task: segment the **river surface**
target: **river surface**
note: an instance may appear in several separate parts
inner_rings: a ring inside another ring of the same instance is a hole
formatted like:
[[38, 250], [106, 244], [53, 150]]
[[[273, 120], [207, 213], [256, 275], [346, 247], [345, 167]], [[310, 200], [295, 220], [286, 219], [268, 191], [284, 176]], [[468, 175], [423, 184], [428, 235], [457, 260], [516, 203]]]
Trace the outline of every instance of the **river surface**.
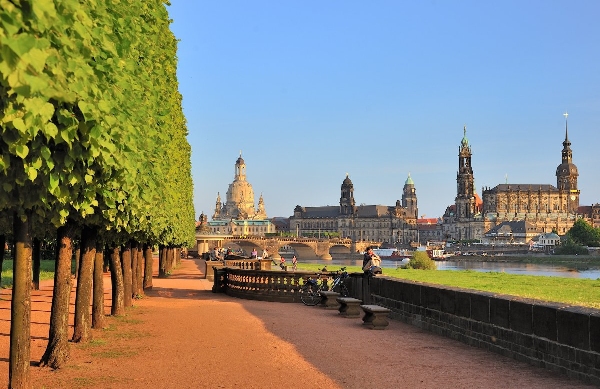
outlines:
[[[469, 260], [471, 261], [436, 261], [438, 270], [469, 270], [485, 272], [503, 272], [513, 274], [544, 276], [553, 276], [569, 278], [581, 278], [596, 279], [600, 278], [600, 268], [595, 267], [583, 268], [568, 267], [563, 265], [545, 264], [533, 264], [510, 262], [503, 262], [481, 261]], [[307, 260], [306, 263], [311, 263], [327, 265], [346, 266], [362, 266], [362, 259], [357, 260], [343, 259], [335, 259], [331, 260]], [[396, 268], [407, 263], [409, 260], [382, 260], [382, 268]]]

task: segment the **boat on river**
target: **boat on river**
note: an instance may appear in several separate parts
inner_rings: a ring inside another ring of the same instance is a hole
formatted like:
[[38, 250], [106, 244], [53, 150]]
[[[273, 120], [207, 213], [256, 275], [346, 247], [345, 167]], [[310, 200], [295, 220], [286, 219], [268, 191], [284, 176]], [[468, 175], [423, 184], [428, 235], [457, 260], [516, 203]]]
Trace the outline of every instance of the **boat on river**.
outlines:
[[411, 257], [412, 253], [406, 250], [399, 250], [395, 248], [379, 248], [377, 249], [373, 249], [373, 252], [379, 256], [382, 259], [400, 260]]

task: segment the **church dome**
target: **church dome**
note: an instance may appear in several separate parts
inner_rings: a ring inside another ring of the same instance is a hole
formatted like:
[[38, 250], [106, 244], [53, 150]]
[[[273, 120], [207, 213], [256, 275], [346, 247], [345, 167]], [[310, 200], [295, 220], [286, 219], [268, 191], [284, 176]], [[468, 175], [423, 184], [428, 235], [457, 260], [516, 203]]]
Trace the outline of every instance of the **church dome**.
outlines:
[[410, 173], [409, 173], [408, 177], [405, 182], [405, 185], [414, 185], [414, 181], [413, 181], [411, 176]]
[[556, 174], [558, 176], [573, 175], [578, 176], [578, 170], [575, 164], [567, 162], [561, 164], [557, 167]]
[[239, 165], [245, 164], [245, 163], [242, 157], [241, 156], [237, 159], [236, 164]]
[[342, 186], [346, 187], [350, 187], [353, 186], [352, 182], [349, 178], [349, 177], [348, 173], [342, 184]]

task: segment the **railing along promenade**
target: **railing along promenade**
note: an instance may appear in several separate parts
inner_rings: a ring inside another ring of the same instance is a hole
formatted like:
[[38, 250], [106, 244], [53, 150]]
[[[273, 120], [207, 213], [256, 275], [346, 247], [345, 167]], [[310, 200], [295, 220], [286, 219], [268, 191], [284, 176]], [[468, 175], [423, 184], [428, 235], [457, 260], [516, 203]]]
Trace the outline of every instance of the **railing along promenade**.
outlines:
[[[600, 310], [472, 290], [404, 280], [382, 276], [364, 277], [362, 273], [352, 273], [346, 282], [351, 296], [362, 300], [364, 304], [376, 304], [391, 309], [390, 317], [473, 346], [481, 348], [600, 386]], [[303, 278], [316, 277], [318, 273], [302, 271], [246, 270], [232, 267], [215, 267], [214, 291], [245, 299], [284, 302], [300, 302], [298, 291]], [[332, 277], [335, 273], [325, 272], [322, 277]]]
[[306, 279], [319, 277], [325, 280], [334, 278], [337, 272], [283, 271], [270, 269], [271, 260], [226, 260], [224, 264], [211, 264], [207, 263], [207, 267], [213, 267], [214, 275], [214, 281], [213, 292], [222, 292], [234, 297], [275, 302], [300, 302], [299, 290]]

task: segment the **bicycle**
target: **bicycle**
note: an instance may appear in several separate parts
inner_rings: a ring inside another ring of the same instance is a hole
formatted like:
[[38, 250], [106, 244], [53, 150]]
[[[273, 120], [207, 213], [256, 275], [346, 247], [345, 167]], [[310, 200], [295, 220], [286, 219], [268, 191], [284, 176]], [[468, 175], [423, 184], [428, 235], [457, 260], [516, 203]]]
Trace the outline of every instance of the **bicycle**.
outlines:
[[324, 290], [334, 291], [340, 293], [340, 297], [346, 297], [349, 295], [349, 291], [346, 285], [345, 286], [345, 281], [349, 276], [346, 270], [346, 267], [342, 267], [339, 271], [336, 272], [336, 277], [334, 278], [331, 286]]
[[346, 267], [342, 267], [337, 273], [330, 286], [328, 281], [323, 280], [319, 283], [322, 273], [317, 273], [316, 278], [308, 278], [304, 283], [300, 290], [300, 298], [303, 303], [308, 306], [313, 306], [318, 304], [321, 300], [321, 291], [334, 291], [340, 293], [340, 296], [346, 297], [350, 294], [344, 280], [349, 277], [348, 273], [346, 271]]

